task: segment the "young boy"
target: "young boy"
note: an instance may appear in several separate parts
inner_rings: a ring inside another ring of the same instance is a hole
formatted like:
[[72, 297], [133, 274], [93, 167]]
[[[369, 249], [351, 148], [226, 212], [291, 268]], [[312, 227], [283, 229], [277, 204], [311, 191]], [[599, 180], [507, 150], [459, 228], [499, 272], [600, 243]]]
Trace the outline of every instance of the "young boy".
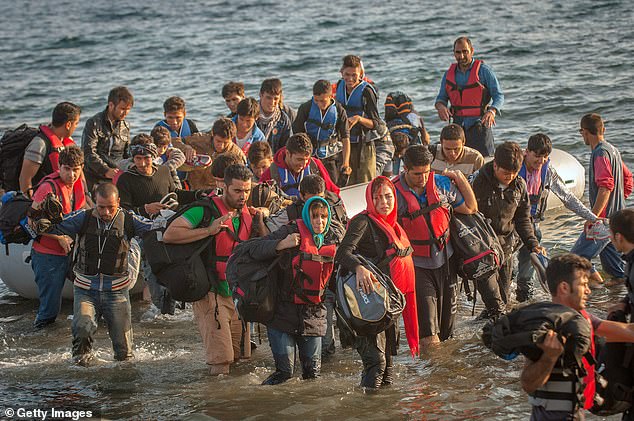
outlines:
[[352, 55], [343, 57], [343, 64], [341, 68], [342, 79], [337, 83], [336, 98], [346, 109], [350, 131], [350, 165], [353, 170], [348, 184], [356, 184], [370, 181], [375, 177], [376, 169], [376, 154], [374, 142], [365, 140], [367, 132], [371, 130], [378, 130], [383, 123], [380, 118], [377, 106], [377, 94], [372, 85], [363, 80], [363, 71], [360, 57]]
[[293, 133], [308, 133], [313, 145], [313, 156], [320, 159], [326, 168], [332, 180], [338, 180], [340, 171], [347, 175], [351, 173], [350, 164], [350, 132], [347, 115], [343, 106], [334, 100], [330, 82], [326, 80], [318, 80], [313, 86], [313, 98], [300, 106], [293, 124]]
[[229, 108], [230, 112], [227, 116], [228, 118], [232, 118], [236, 115], [238, 103], [245, 98], [244, 84], [241, 82], [235, 82], [231, 81], [223, 86], [222, 91], [222, 95], [228, 108]]
[[[245, 155], [233, 141], [236, 135], [236, 128], [234, 122], [228, 118], [222, 117], [214, 122], [211, 132], [207, 133], [201, 133], [184, 139], [184, 142], [195, 149], [197, 153], [209, 155], [213, 162], [220, 154], [229, 154], [236, 155], [241, 163], [245, 163], [246, 159]], [[216, 184], [211, 174], [211, 167], [206, 168], [197, 169], [188, 173], [188, 181], [191, 188], [196, 189], [208, 188]]]
[[180, 166], [184, 164], [186, 159], [184, 153], [177, 148], [171, 146], [171, 135], [169, 129], [162, 126], [155, 126], [150, 133], [154, 143], [157, 147], [158, 157], [155, 162], [157, 165], [167, 165], [169, 168], [177, 188], [182, 188], [180, 179], [177, 170]]
[[255, 124], [260, 112], [258, 102], [253, 98], [249, 97], [242, 100], [238, 105], [236, 110], [236, 114], [232, 119], [236, 126], [236, 136], [234, 137], [234, 141], [240, 148], [244, 154], [248, 153], [250, 146], [255, 142], [266, 141], [264, 134]]
[[260, 112], [256, 122], [257, 126], [264, 134], [266, 140], [271, 146], [274, 152], [285, 146], [287, 141], [291, 134], [291, 118], [282, 108], [282, 101], [283, 93], [281, 80], [276, 78], [263, 80], [260, 90]]
[[253, 173], [254, 182], [259, 183], [262, 175], [271, 165], [273, 161], [273, 155], [271, 147], [267, 142], [256, 142], [250, 148], [247, 155], [249, 167]]
[[172, 138], [180, 138], [189, 136], [200, 131], [192, 120], [186, 118], [186, 113], [185, 102], [182, 98], [175, 96], [171, 96], [163, 103], [164, 113], [164, 119], [156, 123], [154, 127], [161, 126], [168, 129]]

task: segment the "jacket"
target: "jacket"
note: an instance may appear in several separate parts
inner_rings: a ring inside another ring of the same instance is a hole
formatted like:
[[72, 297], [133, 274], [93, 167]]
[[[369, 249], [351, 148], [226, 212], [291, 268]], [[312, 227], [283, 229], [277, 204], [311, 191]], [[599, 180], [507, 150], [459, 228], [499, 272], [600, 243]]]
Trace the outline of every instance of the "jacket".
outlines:
[[[274, 162], [275, 166], [272, 166], [263, 173], [260, 179], [261, 183], [273, 179], [277, 180], [279, 185], [283, 188], [285, 184], [297, 184], [296, 189], [303, 176], [298, 175], [297, 178], [289, 171], [285, 162], [286, 152], [286, 148], [284, 147], [274, 154]], [[327, 190], [339, 195], [340, 191], [339, 187], [332, 181], [327, 171], [319, 159], [311, 158], [308, 167], [317, 168], [326, 185], [326, 190]], [[276, 169], [288, 176], [287, 183], [282, 180], [280, 174], [272, 174], [271, 169]]]
[[530, 205], [525, 180], [518, 176], [514, 179], [505, 190], [501, 189], [493, 171], [493, 160], [484, 165], [474, 178], [472, 186], [478, 205], [479, 211], [490, 220], [492, 227], [498, 236], [508, 259], [516, 247], [514, 234], [515, 230], [524, 244], [530, 250], [539, 245], [533, 229], [530, 217]]
[[107, 119], [107, 109], [95, 115], [87, 120], [82, 135], [82, 146], [85, 158], [85, 174], [89, 183], [89, 187], [96, 183], [110, 180], [105, 177], [106, 172], [112, 168], [117, 168], [117, 164], [120, 160], [130, 157], [129, 149], [130, 137], [130, 130], [128, 122], [124, 120], [116, 122], [113, 124]]
[[[324, 336], [326, 332], [326, 311], [324, 303], [314, 304], [295, 304], [293, 298], [294, 294], [291, 286], [292, 270], [281, 270], [278, 282], [278, 297], [274, 317], [267, 325], [268, 326], [286, 333], [304, 336]], [[277, 255], [276, 248], [278, 243], [288, 235], [292, 233], [298, 233], [299, 229], [296, 224], [290, 224], [282, 227], [257, 241], [253, 241], [250, 246], [250, 255], [259, 260], [274, 259]], [[287, 269], [291, 267], [291, 261], [294, 256], [293, 252], [284, 251], [280, 262], [280, 266]], [[325, 237], [324, 245], [334, 244], [335, 238], [328, 232]]]

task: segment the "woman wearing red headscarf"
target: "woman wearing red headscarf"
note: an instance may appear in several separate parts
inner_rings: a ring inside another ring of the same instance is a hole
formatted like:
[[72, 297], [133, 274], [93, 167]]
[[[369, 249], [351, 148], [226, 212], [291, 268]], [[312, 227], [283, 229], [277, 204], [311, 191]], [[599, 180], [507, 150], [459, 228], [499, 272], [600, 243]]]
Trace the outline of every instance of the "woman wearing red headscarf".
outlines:
[[[412, 355], [418, 355], [419, 343], [415, 290], [415, 275], [410, 244], [406, 234], [397, 221], [396, 194], [394, 186], [387, 177], [377, 177], [366, 187], [366, 209], [350, 221], [346, 234], [337, 252], [336, 261], [344, 269], [356, 273], [357, 287], [361, 288], [367, 293], [371, 291], [376, 280], [373, 274], [361, 264], [356, 256], [360, 255], [379, 263], [379, 269], [391, 278], [395, 285], [405, 294], [406, 304], [403, 315], [407, 339]], [[361, 386], [375, 388], [392, 383], [392, 356], [396, 354], [398, 343], [398, 322], [392, 327], [378, 335], [351, 338], [345, 329], [340, 329], [342, 344], [354, 346], [362, 357], [363, 367]]]

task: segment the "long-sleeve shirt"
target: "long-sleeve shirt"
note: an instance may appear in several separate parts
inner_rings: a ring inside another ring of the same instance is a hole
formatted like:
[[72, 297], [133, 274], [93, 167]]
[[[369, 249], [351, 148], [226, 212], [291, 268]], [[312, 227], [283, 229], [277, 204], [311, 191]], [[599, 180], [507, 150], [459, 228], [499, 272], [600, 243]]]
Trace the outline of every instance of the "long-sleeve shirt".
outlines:
[[634, 187], [634, 183], [631, 171], [625, 165], [618, 150], [612, 145], [605, 141], [601, 141], [592, 151], [589, 173], [589, 198], [591, 206], [594, 206], [598, 194], [599, 188], [603, 187], [610, 191], [610, 195], [607, 205], [598, 216], [603, 217], [609, 217], [614, 213], [625, 207], [625, 200], [631, 193]]
[[[90, 289], [96, 289], [104, 291], [113, 290], [117, 290], [125, 287], [131, 282], [128, 276], [121, 277], [114, 275], [108, 275], [99, 273], [95, 275], [91, 275], [81, 274], [76, 272], [76, 276], [81, 278], [81, 282], [76, 281], [74, 284], [81, 288], [87, 289], [87, 285], [90, 285]], [[57, 234], [64, 234], [74, 237], [79, 234], [85, 222], [85, 218], [92, 217], [93, 209], [87, 209], [74, 212], [65, 216], [62, 222], [52, 227], [51, 232]], [[139, 237], [152, 228], [152, 221], [132, 213], [132, 218], [134, 229], [134, 234]]]
[[567, 187], [550, 162], [546, 174], [546, 181], [549, 186], [550, 184], [550, 190], [561, 200], [565, 207], [573, 212], [580, 217], [586, 220], [593, 221], [593, 222], [597, 220], [597, 216], [593, 214], [591, 210], [586, 207]]
[[[478, 73], [481, 83], [487, 88], [488, 92], [492, 99], [491, 108], [495, 108], [499, 113], [504, 103], [504, 95], [500, 84], [492, 68], [483, 62]], [[456, 66], [455, 79], [456, 83], [459, 87], [463, 87], [467, 85], [470, 73], [474, 63], [473, 60], [467, 71], [463, 72]], [[449, 97], [446, 90], [446, 82], [447, 72], [445, 72], [442, 78], [439, 92], [434, 103], [443, 103], [446, 107], [449, 101]], [[455, 123], [462, 125], [466, 130], [474, 125], [481, 117], [454, 117]]]

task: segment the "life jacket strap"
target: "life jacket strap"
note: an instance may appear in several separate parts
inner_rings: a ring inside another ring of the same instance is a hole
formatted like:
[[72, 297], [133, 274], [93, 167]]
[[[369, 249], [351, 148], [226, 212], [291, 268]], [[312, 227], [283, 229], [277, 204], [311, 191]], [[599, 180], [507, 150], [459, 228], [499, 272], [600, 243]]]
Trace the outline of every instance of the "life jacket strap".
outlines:
[[419, 216], [427, 214], [443, 205], [439, 202], [437, 203], [423, 207], [413, 212], [409, 212], [403, 215], [403, 217], [413, 220], [419, 217]]

